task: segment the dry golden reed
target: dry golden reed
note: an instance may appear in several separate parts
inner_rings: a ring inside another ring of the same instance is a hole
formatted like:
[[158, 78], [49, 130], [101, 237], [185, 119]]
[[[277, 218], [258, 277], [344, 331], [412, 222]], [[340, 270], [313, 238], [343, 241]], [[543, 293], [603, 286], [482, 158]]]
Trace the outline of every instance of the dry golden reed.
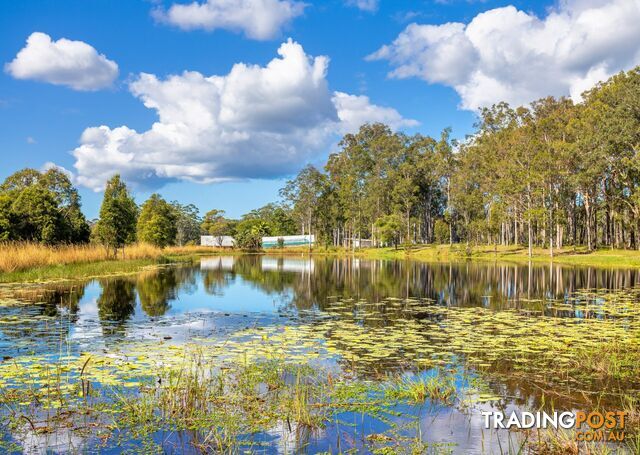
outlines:
[[[35, 243], [21, 242], [0, 243], [0, 272], [14, 272], [42, 266], [63, 265], [75, 263], [84, 263], [101, 261], [113, 259], [104, 247], [97, 245], [72, 245], [48, 246]], [[148, 244], [136, 244], [125, 247], [124, 254], [119, 253], [118, 259], [153, 259], [158, 258], [167, 251]]]

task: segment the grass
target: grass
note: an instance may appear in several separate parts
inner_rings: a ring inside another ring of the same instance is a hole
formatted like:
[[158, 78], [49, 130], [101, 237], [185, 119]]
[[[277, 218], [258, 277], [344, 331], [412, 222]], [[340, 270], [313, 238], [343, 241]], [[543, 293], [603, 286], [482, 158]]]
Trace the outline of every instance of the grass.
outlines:
[[392, 399], [406, 401], [410, 403], [417, 404], [424, 403], [427, 399], [436, 403], [440, 403], [451, 406], [455, 401], [458, 392], [455, 383], [455, 378], [451, 375], [442, 374], [438, 369], [438, 374], [427, 378], [421, 377], [416, 378], [410, 377], [404, 377], [394, 382], [385, 389], [385, 396]]
[[[264, 449], [265, 439], [280, 434], [288, 452], [304, 451], [311, 438], [327, 428], [341, 440], [339, 450], [380, 453], [409, 453], [408, 447], [418, 447], [417, 453], [425, 453], [425, 445], [418, 430], [408, 428], [417, 422], [414, 410], [395, 415], [408, 407], [430, 412], [431, 405], [453, 407], [464, 412], [483, 402], [507, 403], [502, 398], [520, 393], [509, 388], [495, 395], [483, 378], [492, 378], [505, 383], [516, 383], [526, 397], [531, 385], [544, 392], [544, 402], [556, 402], [582, 409], [628, 410], [629, 452], [638, 454], [640, 417], [637, 395], [639, 360], [637, 310], [629, 293], [604, 298], [602, 317], [581, 319], [580, 323], [504, 312], [496, 314], [487, 310], [431, 307], [433, 317], [417, 323], [408, 318], [384, 327], [369, 327], [334, 317], [300, 326], [248, 328], [222, 339], [194, 338], [191, 343], [137, 342], [103, 352], [56, 357], [21, 355], [0, 363], [0, 405], [14, 433], [27, 432], [49, 435], [66, 426], [98, 436], [110, 447], [130, 445], [132, 453], [167, 450], [175, 441], [158, 448], [165, 435], [175, 435], [204, 453], [233, 453]], [[576, 444], [564, 434], [527, 435], [526, 452], [517, 443], [509, 453], [609, 453], [607, 446]], [[406, 359], [397, 358], [396, 374], [366, 375], [360, 365], [378, 365], [404, 354]], [[329, 314], [352, 314], [355, 303], [336, 302]], [[365, 415], [385, 423], [403, 420], [400, 424], [374, 428], [363, 425]], [[445, 352], [471, 367], [454, 371], [452, 361], [437, 362]], [[415, 306], [399, 300], [382, 302], [389, 308], [406, 305], [407, 316]], [[323, 359], [343, 359], [340, 369], [322, 366]]]
[[85, 278], [118, 274], [136, 273], [146, 267], [159, 263], [163, 263], [187, 261], [198, 255], [232, 254], [233, 251], [208, 248], [195, 246], [160, 248], [147, 244], [136, 244], [127, 246], [121, 256], [114, 260], [101, 245], [73, 245], [49, 246], [33, 243], [19, 243], [0, 243], [0, 283], [46, 281]]
[[[103, 247], [95, 244], [51, 246], [25, 242], [0, 242], [0, 282], [26, 282], [95, 277], [119, 273], [134, 273], [158, 262], [180, 262], [199, 255], [240, 254], [248, 253], [235, 249], [222, 249], [195, 246], [159, 248], [146, 244], [137, 244], [126, 247], [122, 255], [114, 260]], [[415, 245], [411, 249], [375, 248], [355, 250], [357, 256], [379, 259], [409, 259], [430, 262], [448, 262], [464, 260], [484, 261], [553, 263], [586, 266], [611, 267], [640, 267], [640, 251], [630, 250], [600, 249], [589, 253], [584, 247], [569, 247], [554, 251], [554, 257], [550, 258], [548, 249], [535, 248], [533, 257], [529, 259], [527, 248], [522, 246], [470, 246], [455, 244], [451, 245]], [[317, 247], [312, 250], [311, 255], [345, 256], [353, 254], [351, 249], [328, 247]], [[253, 253], [282, 254], [309, 254], [309, 248], [303, 247], [273, 248]]]
[[360, 250], [355, 254], [360, 256], [383, 259], [409, 259], [431, 262], [444, 262], [464, 260], [498, 261], [503, 262], [520, 262], [553, 263], [573, 265], [607, 267], [640, 267], [640, 251], [603, 248], [590, 252], [584, 247], [568, 247], [558, 250], [554, 250], [554, 257], [550, 257], [548, 249], [534, 248], [532, 258], [528, 257], [528, 250], [526, 246], [472, 246], [468, 248], [462, 244], [451, 245], [415, 245], [411, 250], [387, 248], [372, 248]]
[[[326, 426], [339, 425], [337, 416], [345, 412], [371, 416], [387, 423], [387, 429], [373, 437], [364, 428], [352, 427], [353, 437], [343, 442], [344, 449], [369, 450], [387, 445], [424, 445], [420, 439], [389, 419], [401, 416], [394, 409], [398, 402], [424, 401], [428, 396], [414, 397], [411, 382], [397, 380], [388, 386], [397, 392], [390, 399], [379, 384], [330, 373], [303, 363], [289, 363], [279, 360], [217, 364], [196, 353], [176, 368], [159, 368], [155, 370], [156, 378], [140, 378], [136, 387], [99, 387], [86, 377], [79, 383], [69, 382], [62, 365], [49, 367], [50, 380], [45, 387], [14, 389], [6, 388], [0, 392], [0, 402], [3, 406], [8, 428], [15, 434], [23, 431], [40, 435], [56, 434], [59, 429], [73, 427], [75, 431], [96, 435], [105, 447], [130, 447], [137, 452], [161, 452], [175, 442], [170, 442], [164, 447], [158, 444], [158, 435], [173, 434], [190, 448], [203, 453], [236, 453], [265, 447], [271, 435], [282, 434], [285, 452], [297, 453], [311, 443], [313, 435]], [[50, 403], [46, 411], [39, 407], [44, 403]], [[405, 419], [415, 420], [415, 416], [405, 415]], [[448, 384], [454, 380], [440, 379]]]

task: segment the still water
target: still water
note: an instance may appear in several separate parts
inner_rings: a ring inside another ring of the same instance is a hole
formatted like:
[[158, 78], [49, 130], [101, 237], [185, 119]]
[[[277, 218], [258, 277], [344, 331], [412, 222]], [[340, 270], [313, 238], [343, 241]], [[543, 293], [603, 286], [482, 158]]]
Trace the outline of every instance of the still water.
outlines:
[[[107, 353], [125, 343], [180, 344], [203, 339], [224, 339], [238, 332], [259, 328], [318, 327], [336, 347], [331, 351], [335, 364], [348, 357], [359, 375], [372, 377], [409, 369], [422, 357], [421, 345], [430, 348], [430, 362], [440, 354], [457, 353], [445, 362], [479, 366], [477, 372], [512, 368], [504, 358], [477, 354], [499, 335], [506, 337], [500, 346], [511, 343], [503, 328], [508, 327], [528, 338], [527, 321], [557, 321], [558, 333], [548, 338], [530, 338], [530, 345], [514, 353], [530, 352], [557, 338], [574, 338], [577, 324], [607, 323], [612, 320], [626, 320], [624, 326], [616, 325], [616, 330], [638, 334], [639, 272], [632, 269], [599, 269], [575, 267], [478, 263], [429, 264], [407, 261], [387, 261], [344, 258], [261, 256], [204, 257], [198, 265], [161, 267], [135, 275], [49, 285], [0, 286], [0, 358], [6, 364], [25, 357], [72, 356], [90, 352]], [[500, 453], [511, 436], [483, 430], [480, 411], [490, 409], [538, 409], [542, 402], [541, 392], [523, 377], [498, 379], [488, 374], [491, 391], [504, 399], [477, 403], [464, 410], [435, 405], [420, 420], [420, 435], [455, 453]], [[3, 439], [13, 441], [24, 451], [36, 453], [98, 450], [94, 439], [69, 433], [42, 436], [3, 427]], [[330, 423], [312, 437], [305, 451], [338, 451], [340, 429]], [[284, 452], [283, 434], [276, 429], [259, 451], [267, 453]], [[360, 330], [372, 340], [349, 345], [350, 338], [338, 339], [342, 334]], [[607, 308], [608, 295], [623, 292], [623, 304]], [[563, 404], [569, 409], [580, 405], [581, 397], [568, 397]], [[367, 425], [380, 432], [385, 424], [370, 418]], [[386, 350], [369, 353], [377, 341]], [[99, 452], [119, 452], [117, 447], [102, 447]], [[353, 450], [364, 451], [363, 445], [353, 444]], [[384, 339], [389, 334], [400, 334], [391, 341]], [[481, 338], [483, 330], [492, 338]]]

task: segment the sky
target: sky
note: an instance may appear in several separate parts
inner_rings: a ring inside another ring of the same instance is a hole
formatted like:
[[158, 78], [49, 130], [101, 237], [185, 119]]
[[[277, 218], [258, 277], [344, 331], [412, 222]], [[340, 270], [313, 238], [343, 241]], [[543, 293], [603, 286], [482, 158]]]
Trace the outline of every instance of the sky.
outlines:
[[224, 209], [229, 217], [238, 217], [254, 208], [278, 200], [278, 190], [307, 163], [322, 166], [343, 135], [357, 130], [362, 123], [382, 121], [395, 130], [437, 137], [442, 129], [450, 126], [456, 139], [471, 133], [480, 108], [502, 101], [521, 106], [546, 95], [567, 96], [580, 103], [582, 92], [608, 76], [640, 65], [640, 0], [430, 0], [335, 0], [317, 1], [279, 0], [126, 0], [22, 0], [0, 4], [0, 180], [23, 167], [42, 169], [55, 166], [65, 169], [81, 192], [84, 213], [91, 219], [97, 216], [106, 179], [120, 172], [140, 203], [155, 191], [167, 199], [196, 204], [203, 213], [213, 208]]

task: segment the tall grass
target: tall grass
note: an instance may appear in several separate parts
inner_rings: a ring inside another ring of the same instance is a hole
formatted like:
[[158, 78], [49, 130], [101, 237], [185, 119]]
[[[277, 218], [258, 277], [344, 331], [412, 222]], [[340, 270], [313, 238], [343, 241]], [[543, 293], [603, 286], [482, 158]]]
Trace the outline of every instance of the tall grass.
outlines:
[[[103, 261], [113, 259], [104, 247], [97, 245], [72, 245], [48, 246], [35, 243], [21, 242], [0, 243], [0, 272], [8, 273], [40, 267]], [[134, 259], [157, 259], [167, 252], [148, 244], [137, 244], [126, 247], [123, 255], [119, 255], [119, 258]]]

